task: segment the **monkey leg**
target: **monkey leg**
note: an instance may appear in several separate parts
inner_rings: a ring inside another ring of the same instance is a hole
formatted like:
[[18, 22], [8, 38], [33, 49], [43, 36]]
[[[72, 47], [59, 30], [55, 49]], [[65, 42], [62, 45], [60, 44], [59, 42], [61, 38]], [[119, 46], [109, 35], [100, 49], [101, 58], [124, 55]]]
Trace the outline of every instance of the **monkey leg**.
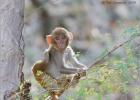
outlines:
[[75, 87], [79, 82], [80, 78], [85, 76], [86, 74], [86, 72], [81, 72], [83, 73], [78, 73], [74, 75], [70, 76], [72, 75], [67, 76], [69, 77], [65, 77], [59, 80], [57, 80], [57, 84], [59, 88], [60, 86], [60, 90], [56, 90], [55, 92], [55, 90], [49, 91], [49, 93], [51, 97], [52, 98], [54, 98], [51, 100], [58, 100], [61, 95], [65, 92], [65, 90], [69, 89], [71, 87]]
[[42, 87], [45, 89], [50, 90], [52, 88], [57, 88], [57, 85], [56, 80], [55, 80], [50, 76], [47, 74], [46, 75], [45, 69], [47, 68], [47, 64], [45, 64], [45, 62], [41, 60], [37, 61], [34, 65], [32, 69], [34, 76], [36, 80], [41, 86]]
[[[72, 76], [67, 77], [65, 80], [65, 78], [61, 78], [63, 79], [57, 81], [57, 83], [61, 88], [62, 86], [62, 89], [57, 91], [50, 92], [51, 97], [54, 98], [58, 97], [59, 98], [65, 91], [66, 90], [70, 88], [70, 87], [74, 87], [78, 84], [80, 79], [85, 76], [86, 76], [86, 71], [83, 71], [85, 72], [78, 73]], [[54, 100], [59, 100], [57, 99], [51, 99]]]
[[[73, 76], [70, 76], [68, 77], [64, 75], [61, 79], [56, 80], [57, 82], [58, 89], [55, 90], [51, 90], [50, 88], [49, 95], [52, 97], [50, 98], [57, 97], [59, 98], [65, 91], [66, 90], [70, 87], [70, 84]], [[55, 99], [54, 98], [54, 100], [55, 100]], [[56, 98], [56, 100], [57, 100], [57, 99]]]
[[46, 83], [44, 79], [45, 73], [46, 72], [43, 72], [45, 68], [46, 67], [47, 67], [43, 61], [41, 60], [37, 61], [34, 65], [33, 64], [32, 71], [36, 80], [41, 86], [41, 87], [46, 88]]

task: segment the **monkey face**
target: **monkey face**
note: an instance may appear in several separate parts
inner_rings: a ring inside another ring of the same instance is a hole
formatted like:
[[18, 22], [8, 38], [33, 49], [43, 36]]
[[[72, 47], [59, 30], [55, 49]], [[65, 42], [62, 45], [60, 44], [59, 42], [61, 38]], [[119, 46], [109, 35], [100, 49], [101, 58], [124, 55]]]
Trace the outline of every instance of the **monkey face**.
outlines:
[[57, 48], [55, 49], [63, 50], [70, 44], [73, 38], [73, 37], [72, 33], [66, 30], [65, 28], [58, 27], [56, 28], [52, 31], [51, 35], [47, 35], [46, 38], [49, 45], [51, 48], [51, 46]]
[[66, 35], [62, 34], [56, 34], [54, 37], [54, 41], [57, 48], [60, 49], [65, 49], [67, 45], [68, 39], [68, 37]]

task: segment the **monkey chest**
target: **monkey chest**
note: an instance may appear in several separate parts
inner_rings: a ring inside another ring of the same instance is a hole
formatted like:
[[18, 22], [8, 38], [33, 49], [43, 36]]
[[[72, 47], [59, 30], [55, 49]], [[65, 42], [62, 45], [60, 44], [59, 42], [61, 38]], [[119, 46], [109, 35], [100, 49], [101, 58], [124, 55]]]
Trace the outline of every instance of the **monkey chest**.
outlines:
[[61, 75], [60, 70], [59, 72], [59, 68], [58, 70], [53, 64], [52, 66], [50, 65], [51, 68], [48, 69], [47, 72], [49, 75], [56, 79], [59, 79]]
[[50, 59], [50, 62], [47, 67], [48, 67], [47, 71], [48, 75], [49, 73], [53, 78], [58, 79], [62, 76], [61, 75], [60, 71], [63, 65], [63, 55], [59, 54], [55, 55]]
[[51, 59], [52, 63], [52, 66], [54, 66], [58, 68], [59, 69], [61, 69], [62, 65], [64, 64], [63, 59], [63, 54], [59, 53], [58, 53], [54, 56], [55, 57]]

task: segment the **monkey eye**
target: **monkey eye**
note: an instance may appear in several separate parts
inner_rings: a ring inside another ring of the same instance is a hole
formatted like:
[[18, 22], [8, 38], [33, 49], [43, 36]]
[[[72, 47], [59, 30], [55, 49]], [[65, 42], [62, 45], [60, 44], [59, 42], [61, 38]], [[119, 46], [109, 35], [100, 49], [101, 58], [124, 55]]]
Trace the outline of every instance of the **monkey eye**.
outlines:
[[55, 40], [66, 39], [66, 36], [64, 35], [59, 35], [61, 36], [57, 36], [56, 35]]
[[62, 39], [66, 39], [66, 36], [64, 35], [62, 35]]
[[55, 40], [59, 40], [59, 37], [55, 37]]

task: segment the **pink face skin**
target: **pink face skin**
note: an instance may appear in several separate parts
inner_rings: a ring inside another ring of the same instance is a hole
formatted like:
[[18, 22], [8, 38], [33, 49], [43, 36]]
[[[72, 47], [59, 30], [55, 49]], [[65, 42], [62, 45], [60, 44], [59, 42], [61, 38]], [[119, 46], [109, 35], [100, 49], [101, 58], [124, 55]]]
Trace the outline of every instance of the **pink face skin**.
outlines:
[[59, 49], [65, 49], [67, 44], [67, 40], [68, 40], [66, 36], [62, 34], [59, 34], [55, 36], [54, 39], [54, 40], [56, 44]]

